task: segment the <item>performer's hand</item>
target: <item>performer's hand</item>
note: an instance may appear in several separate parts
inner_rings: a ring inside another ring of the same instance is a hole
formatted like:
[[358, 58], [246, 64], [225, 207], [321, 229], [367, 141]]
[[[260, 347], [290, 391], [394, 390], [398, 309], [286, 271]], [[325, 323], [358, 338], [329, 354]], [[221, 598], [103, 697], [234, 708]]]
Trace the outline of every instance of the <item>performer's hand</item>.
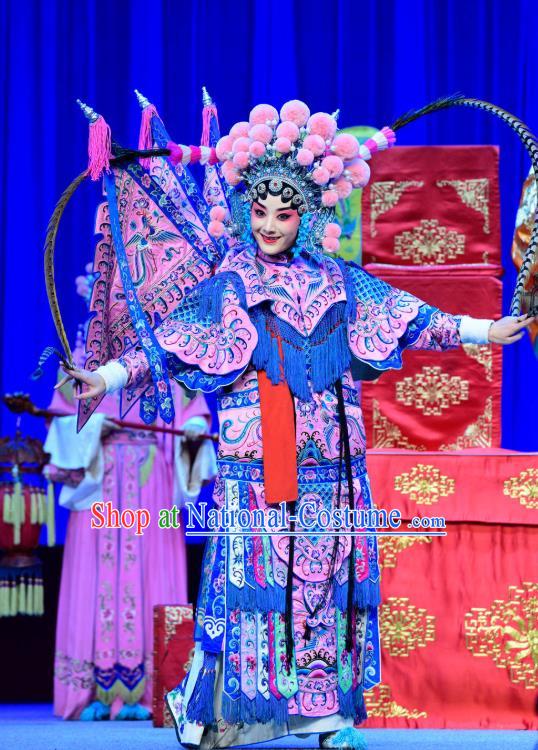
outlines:
[[86, 390], [78, 392], [74, 396], [74, 400], [83, 400], [96, 397], [104, 393], [106, 389], [106, 385], [102, 376], [96, 373], [80, 369], [71, 369], [62, 364], [62, 368], [67, 375], [53, 388], [57, 390], [73, 379], [79, 387], [83, 384], [89, 386]]
[[490, 327], [488, 334], [488, 338], [490, 342], [500, 344], [511, 344], [521, 339], [524, 335], [525, 329], [529, 327], [533, 322], [538, 322], [538, 318], [525, 315], [517, 316], [507, 316], [493, 323]]

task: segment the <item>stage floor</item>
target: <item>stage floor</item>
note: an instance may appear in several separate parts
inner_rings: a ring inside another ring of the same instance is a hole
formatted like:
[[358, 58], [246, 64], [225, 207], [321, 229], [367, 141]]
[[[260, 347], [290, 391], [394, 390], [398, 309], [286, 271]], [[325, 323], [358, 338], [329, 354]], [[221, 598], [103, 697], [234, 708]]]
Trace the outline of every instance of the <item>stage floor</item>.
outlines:
[[[51, 704], [22, 705], [2, 704], [0, 708], [0, 750], [102, 750], [155, 750], [161, 748], [173, 750], [179, 746], [173, 729], [154, 729], [150, 722], [123, 722], [111, 721], [91, 723], [81, 722], [65, 722], [53, 717]], [[460, 730], [371, 730], [363, 730], [370, 750], [461, 750], [538, 750], [538, 732], [530, 731]], [[286, 738], [269, 743], [261, 743], [251, 747], [263, 750], [270, 748], [318, 748], [317, 735], [306, 739]]]

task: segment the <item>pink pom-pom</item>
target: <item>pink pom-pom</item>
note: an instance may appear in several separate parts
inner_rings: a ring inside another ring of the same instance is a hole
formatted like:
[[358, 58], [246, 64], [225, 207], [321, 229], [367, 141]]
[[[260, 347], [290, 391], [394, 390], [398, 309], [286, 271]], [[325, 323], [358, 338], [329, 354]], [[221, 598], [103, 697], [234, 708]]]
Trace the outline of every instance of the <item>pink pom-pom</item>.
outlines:
[[348, 198], [354, 188], [350, 180], [345, 177], [341, 177], [334, 183], [334, 188], [338, 194], [339, 198], [342, 199]]
[[299, 100], [290, 100], [283, 105], [280, 111], [281, 120], [291, 121], [299, 127], [301, 127], [305, 125], [310, 115], [310, 111], [307, 105], [303, 102]]
[[[255, 140], [251, 144], [249, 148], [249, 152], [253, 157], [258, 158], [264, 155], [266, 151], [266, 147], [264, 143], [260, 141]], [[258, 127], [260, 126], [255, 126]]]
[[274, 146], [277, 151], [283, 154], [289, 153], [292, 145], [290, 139], [283, 137], [281, 137], [276, 139]]
[[233, 158], [233, 162], [234, 166], [238, 169], [244, 169], [248, 166], [249, 162], [249, 152], [245, 151], [241, 151], [236, 153]]
[[332, 207], [336, 205], [339, 199], [337, 191], [332, 189], [323, 191], [322, 196], [322, 204], [327, 207]]
[[209, 214], [211, 221], [221, 222], [225, 219], [226, 215], [226, 210], [223, 206], [218, 205], [211, 207]]
[[257, 124], [250, 129], [248, 134], [251, 139], [255, 141], [260, 141], [265, 144], [269, 144], [273, 136], [273, 132], [271, 128], [265, 124]]
[[219, 221], [214, 220], [209, 222], [207, 229], [208, 233], [212, 236], [216, 238], [220, 238], [223, 234], [225, 228], [223, 223]]
[[232, 148], [234, 140], [232, 136], [228, 135], [220, 138], [216, 145], [216, 152], [217, 156], [220, 161], [224, 161], [229, 158], [230, 153], [232, 152]]
[[339, 240], [334, 237], [329, 236], [323, 238], [322, 242], [322, 246], [326, 251], [331, 252], [336, 252], [339, 250], [340, 244]]
[[231, 160], [226, 160], [223, 164], [221, 169], [224, 179], [232, 186], [238, 185], [241, 180], [241, 176], [236, 169], [233, 164]]
[[358, 156], [359, 152], [359, 144], [356, 138], [349, 134], [343, 133], [336, 136], [331, 147], [331, 152], [346, 161], [350, 161]]
[[357, 159], [346, 166], [344, 176], [347, 177], [355, 188], [362, 188], [366, 186], [370, 177], [370, 168], [364, 160], [360, 159]]
[[233, 142], [232, 151], [235, 154], [242, 152], [248, 152], [251, 141], [248, 137], [239, 137]]
[[340, 236], [342, 231], [340, 225], [336, 223], [332, 222], [326, 225], [324, 232], [324, 237], [332, 237], [338, 239]]
[[307, 129], [310, 134], [316, 134], [322, 137], [325, 141], [333, 138], [336, 131], [337, 125], [336, 121], [332, 116], [327, 113], [319, 112], [310, 117], [307, 124]]
[[389, 148], [393, 146], [396, 142], [396, 135], [392, 129], [386, 126], [381, 129], [381, 131], [385, 136], [387, 140], [388, 146]]
[[278, 123], [278, 112], [272, 105], [266, 104], [259, 104], [252, 109], [249, 116], [249, 122], [251, 126], [259, 124], [267, 124], [269, 122], [275, 125]]
[[319, 185], [323, 185], [327, 184], [330, 178], [330, 175], [327, 169], [323, 167], [317, 167], [312, 173], [312, 177], [315, 183]]
[[310, 166], [314, 160], [314, 154], [309, 150], [305, 148], [302, 148], [297, 151], [296, 158], [298, 163], [302, 166]]
[[342, 174], [344, 167], [343, 161], [337, 156], [330, 155], [326, 157], [322, 160], [321, 166], [326, 168], [329, 173], [331, 178], [337, 178]]
[[285, 121], [280, 124], [277, 128], [276, 133], [277, 137], [284, 137], [289, 139], [293, 144], [299, 137], [299, 129], [297, 125], [293, 122], [289, 121]]
[[235, 138], [244, 137], [248, 136], [250, 127], [249, 123], [245, 121], [240, 121], [242, 122], [235, 123], [232, 127], [230, 131], [230, 136], [235, 139]]
[[315, 156], [319, 156], [325, 152], [326, 146], [324, 139], [319, 135], [308, 135], [303, 142], [303, 147], [311, 151]]

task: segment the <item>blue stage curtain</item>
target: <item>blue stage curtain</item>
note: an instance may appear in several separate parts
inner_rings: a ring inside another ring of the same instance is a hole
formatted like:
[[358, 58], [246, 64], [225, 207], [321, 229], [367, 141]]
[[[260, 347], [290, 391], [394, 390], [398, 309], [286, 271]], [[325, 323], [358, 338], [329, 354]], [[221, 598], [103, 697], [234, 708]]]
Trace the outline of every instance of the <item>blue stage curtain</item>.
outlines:
[[[86, 163], [87, 124], [75, 104], [76, 96], [88, 102], [110, 122], [117, 142], [136, 145], [140, 113], [133, 94], [135, 86], [156, 104], [175, 140], [197, 143], [201, 128], [201, 87], [204, 83], [216, 99], [223, 128], [245, 117], [253, 104], [266, 100], [277, 105], [294, 96], [306, 100], [314, 111], [341, 109], [340, 125], [370, 124], [382, 127], [403, 112], [442, 95], [458, 91], [496, 103], [515, 113], [538, 132], [538, 97], [535, 32], [538, 10], [532, 0], [329, 0], [284, 2], [232, 0], [182, 2], [178, 0], [1, 0], [0, 57], [3, 105], [0, 114], [2, 187], [0, 233], [1, 392], [28, 391], [39, 405], [47, 405], [55, 376], [52, 365], [39, 383], [28, 379], [44, 346], [57, 342], [43, 284], [42, 249], [48, 218], [60, 193]], [[506, 312], [516, 276], [509, 253], [519, 192], [530, 163], [514, 134], [485, 113], [458, 110], [431, 116], [401, 131], [400, 144], [500, 143]], [[74, 280], [92, 256], [94, 211], [101, 186], [86, 183], [66, 211], [58, 240], [57, 285], [70, 340], [74, 340], [77, 323], [85, 318], [85, 306], [75, 293]], [[536, 383], [538, 369], [528, 340], [505, 350], [503, 434], [506, 448], [538, 450]], [[13, 431], [14, 418], [4, 409], [0, 413], [1, 433]], [[39, 434], [42, 427], [26, 419], [24, 429]]]

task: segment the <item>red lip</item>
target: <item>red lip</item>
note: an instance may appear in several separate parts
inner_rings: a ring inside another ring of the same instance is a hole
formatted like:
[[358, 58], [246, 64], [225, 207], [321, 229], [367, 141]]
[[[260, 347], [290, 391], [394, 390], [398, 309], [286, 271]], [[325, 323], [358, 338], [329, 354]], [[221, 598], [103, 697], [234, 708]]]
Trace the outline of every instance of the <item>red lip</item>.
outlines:
[[265, 235], [261, 234], [261, 236], [264, 242], [268, 244], [273, 244], [277, 242], [279, 238], [277, 237], [266, 237]]

